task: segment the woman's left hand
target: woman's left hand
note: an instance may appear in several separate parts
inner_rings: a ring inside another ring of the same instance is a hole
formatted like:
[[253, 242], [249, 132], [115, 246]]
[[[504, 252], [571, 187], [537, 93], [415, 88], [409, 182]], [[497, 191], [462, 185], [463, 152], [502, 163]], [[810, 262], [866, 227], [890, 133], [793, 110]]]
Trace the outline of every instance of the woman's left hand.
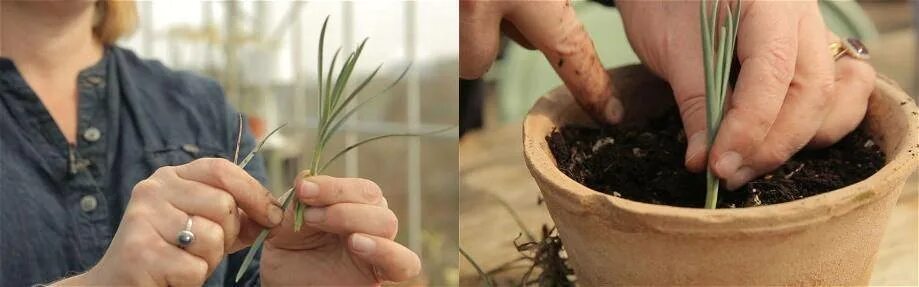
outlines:
[[264, 285], [378, 285], [383, 282], [408, 280], [416, 276], [421, 270], [420, 260], [414, 252], [394, 241], [398, 228], [398, 220], [387, 204], [379, 187], [371, 181], [358, 178], [335, 178], [327, 176], [316, 176], [303, 179], [303, 173], [295, 181], [294, 198], [308, 205], [304, 215], [304, 224], [299, 232], [293, 231], [294, 213], [293, 205], [288, 209], [281, 224], [274, 228], [264, 247], [261, 259], [261, 280]]

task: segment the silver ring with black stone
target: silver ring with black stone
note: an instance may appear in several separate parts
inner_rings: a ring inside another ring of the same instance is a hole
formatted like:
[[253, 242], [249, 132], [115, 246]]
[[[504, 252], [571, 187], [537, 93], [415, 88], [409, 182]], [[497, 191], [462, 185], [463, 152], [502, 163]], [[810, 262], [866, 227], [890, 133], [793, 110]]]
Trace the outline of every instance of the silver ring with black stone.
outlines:
[[191, 232], [192, 224], [192, 218], [193, 217], [189, 216], [186, 222], [185, 228], [179, 232], [178, 231], [177, 238], [177, 246], [184, 249], [193, 243], [195, 239], [195, 235]]

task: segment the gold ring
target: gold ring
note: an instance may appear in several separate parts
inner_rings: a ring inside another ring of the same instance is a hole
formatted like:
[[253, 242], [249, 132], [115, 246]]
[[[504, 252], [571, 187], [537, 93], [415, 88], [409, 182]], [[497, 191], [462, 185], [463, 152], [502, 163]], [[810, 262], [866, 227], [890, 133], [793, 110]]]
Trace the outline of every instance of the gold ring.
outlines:
[[829, 49], [832, 55], [834, 60], [838, 60], [840, 58], [844, 56], [850, 56], [856, 59], [862, 60], [866, 60], [870, 59], [870, 55], [866, 46], [859, 40], [855, 38], [848, 38], [829, 44]]

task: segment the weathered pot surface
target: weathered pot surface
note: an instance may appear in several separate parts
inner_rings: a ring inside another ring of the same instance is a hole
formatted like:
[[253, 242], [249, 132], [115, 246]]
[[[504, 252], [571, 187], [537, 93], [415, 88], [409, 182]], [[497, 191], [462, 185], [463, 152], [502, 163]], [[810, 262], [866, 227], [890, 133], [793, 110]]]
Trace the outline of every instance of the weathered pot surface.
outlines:
[[[889, 160], [882, 169], [864, 181], [830, 192], [786, 203], [750, 208], [708, 210], [641, 203], [596, 192], [572, 180], [559, 170], [545, 139], [553, 130], [568, 123], [589, 123], [589, 119], [576, 104], [567, 89], [561, 86], [539, 99], [524, 120], [524, 151], [527, 164], [540, 189], [559, 231], [580, 283], [585, 286], [616, 285], [729, 284], [754, 285], [863, 285], [868, 283], [877, 251], [891, 211], [909, 175], [919, 163], [919, 113], [912, 99], [889, 79], [879, 75], [869, 105], [865, 126]], [[664, 110], [664, 106], [673, 104], [668, 85], [640, 66], [627, 66], [610, 71], [616, 93], [623, 101], [627, 111], [626, 120], [639, 120]]]

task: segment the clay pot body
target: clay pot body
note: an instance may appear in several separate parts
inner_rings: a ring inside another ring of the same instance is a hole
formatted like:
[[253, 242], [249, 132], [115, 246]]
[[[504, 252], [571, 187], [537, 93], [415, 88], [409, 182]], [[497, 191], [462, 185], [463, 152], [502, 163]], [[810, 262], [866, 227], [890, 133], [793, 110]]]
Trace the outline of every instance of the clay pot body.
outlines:
[[[880, 75], [869, 104], [865, 125], [875, 141], [887, 156], [887, 164], [874, 175], [863, 181], [831, 192], [786, 203], [750, 208], [706, 210], [640, 203], [596, 192], [572, 180], [559, 170], [545, 139], [553, 129], [569, 123], [588, 123], [588, 119], [564, 87], [557, 88], [541, 98], [530, 111], [524, 122], [524, 148], [527, 165], [539, 187], [565, 246], [579, 281], [584, 286], [619, 285], [846, 285], [864, 285], [868, 283], [879, 245], [892, 209], [909, 175], [919, 164], [919, 118], [915, 104], [897, 85]], [[640, 120], [663, 110], [661, 106], [673, 101], [667, 85], [638, 65], [610, 70], [616, 94], [625, 101], [627, 121]]]

